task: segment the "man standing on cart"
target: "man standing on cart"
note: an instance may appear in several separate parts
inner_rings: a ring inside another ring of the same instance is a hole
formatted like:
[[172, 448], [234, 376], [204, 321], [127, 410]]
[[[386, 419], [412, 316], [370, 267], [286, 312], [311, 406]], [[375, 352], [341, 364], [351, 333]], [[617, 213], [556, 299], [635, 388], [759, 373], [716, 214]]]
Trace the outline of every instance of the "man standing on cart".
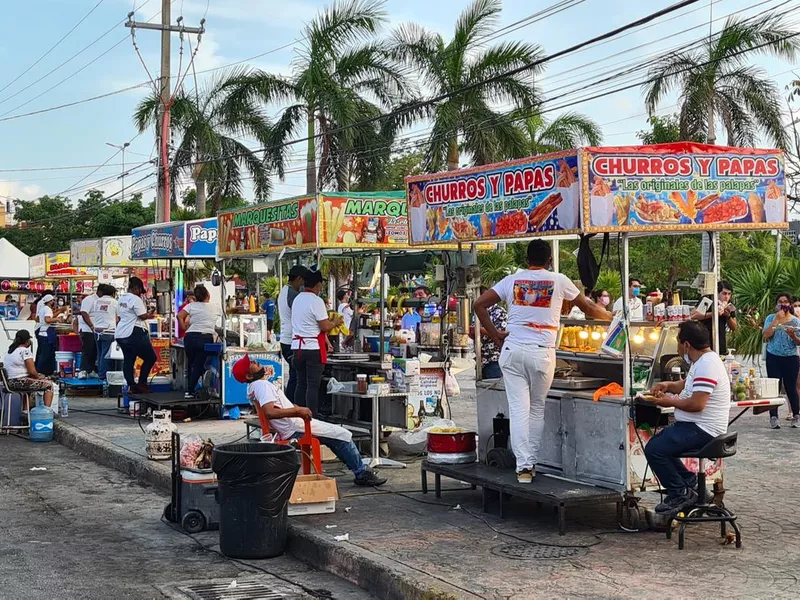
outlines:
[[[474, 310], [487, 334], [501, 350], [498, 363], [502, 372], [509, 409], [512, 449], [516, 458], [517, 477], [520, 483], [532, 483], [544, 425], [545, 401], [553, 379], [556, 361], [555, 348], [563, 299], [573, 301], [588, 317], [610, 321], [613, 315], [583, 295], [566, 276], [549, 270], [552, 264], [551, 246], [543, 240], [531, 240], [527, 250], [528, 269], [508, 276], [480, 296], [475, 302]], [[508, 331], [498, 331], [490, 316], [489, 309], [502, 300], [508, 308]]]

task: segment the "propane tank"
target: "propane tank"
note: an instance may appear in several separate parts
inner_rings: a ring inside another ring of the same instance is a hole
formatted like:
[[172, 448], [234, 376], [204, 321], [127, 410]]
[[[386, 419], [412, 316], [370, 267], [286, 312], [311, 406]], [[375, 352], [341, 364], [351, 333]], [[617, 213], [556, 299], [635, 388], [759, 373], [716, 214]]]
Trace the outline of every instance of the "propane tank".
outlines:
[[160, 410], [152, 412], [152, 422], [145, 427], [146, 453], [149, 459], [154, 460], [167, 460], [171, 458], [172, 446], [172, 433], [177, 430], [176, 426], [171, 420], [171, 410]]

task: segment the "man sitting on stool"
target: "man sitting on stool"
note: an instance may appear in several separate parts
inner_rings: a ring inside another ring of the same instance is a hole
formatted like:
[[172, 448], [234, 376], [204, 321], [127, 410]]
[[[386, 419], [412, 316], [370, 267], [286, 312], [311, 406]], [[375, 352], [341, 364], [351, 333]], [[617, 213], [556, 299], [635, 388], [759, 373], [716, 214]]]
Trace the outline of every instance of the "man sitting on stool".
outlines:
[[[341, 426], [313, 419], [311, 410], [305, 407], [299, 407], [292, 404], [280, 389], [267, 379], [263, 366], [246, 355], [233, 364], [232, 375], [238, 382], [248, 384], [247, 395], [251, 403], [258, 402], [279, 439], [288, 440], [302, 437], [305, 431], [304, 421], [310, 421], [312, 434], [322, 444], [328, 447], [353, 473], [355, 477], [354, 484], [362, 486], [380, 486], [387, 481], [365, 466], [358, 450], [352, 440], [352, 433]], [[262, 439], [270, 433], [262, 431]]]
[[699, 450], [714, 438], [727, 432], [730, 407], [730, 385], [727, 373], [720, 357], [710, 349], [710, 339], [707, 329], [697, 321], [686, 321], [679, 326], [678, 337], [678, 352], [690, 366], [686, 379], [676, 382], [661, 382], [655, 385], [651, 392], [655, 398], [654, 403], [663, 407], [674, 407], [674, 424], [662, 430], [646, 444], [645, 453], [648, 463], [662, 486], [667, 492], [667, 497], [654, 509], [658, 513], [675, 514], [698, 502], [696, 475], [690, 472], [678, 457], [688, 452]]

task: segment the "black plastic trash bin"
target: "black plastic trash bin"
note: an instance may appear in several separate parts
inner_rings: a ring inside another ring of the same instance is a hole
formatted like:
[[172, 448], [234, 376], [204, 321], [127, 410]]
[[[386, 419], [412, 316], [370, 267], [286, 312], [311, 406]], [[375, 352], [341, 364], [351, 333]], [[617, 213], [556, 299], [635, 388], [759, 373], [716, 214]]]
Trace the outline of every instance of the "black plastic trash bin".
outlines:
[[225, 555], [234, 558], [268, 558], [280, 555], [285, 551], [288, 520], [288, 502], [299, 468], [296, 452], [293, 446], [265, 443], [223, 444], [214, 448], [212, 458], [212, 468], [219, 478], [218, 499], [220, 506], [220, 550]]

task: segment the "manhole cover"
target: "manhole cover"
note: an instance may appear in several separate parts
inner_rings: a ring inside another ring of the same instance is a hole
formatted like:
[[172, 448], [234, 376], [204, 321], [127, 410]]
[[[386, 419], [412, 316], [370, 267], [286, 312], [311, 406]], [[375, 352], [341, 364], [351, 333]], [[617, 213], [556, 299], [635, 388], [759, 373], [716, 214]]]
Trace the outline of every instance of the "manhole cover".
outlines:
[[179, 589], [194, 600], [284, 600], [297, 597], [293, 595], [289, 596], [283, 593], [274, 591], [273, 587], [257, 581], [238, 581], [235, 587], [231, 587], [231, 581], [225, 582], [216, 582], [198, 583], [187, 586], [183, 586]]
[[537, 560], [574, 558], [587, 554], [587, 548], [575, 547], [563, 547], [544, 544], [521, 543], [499, 545], [491, 550], [493, 554], [506, 558], [516, 560]]

